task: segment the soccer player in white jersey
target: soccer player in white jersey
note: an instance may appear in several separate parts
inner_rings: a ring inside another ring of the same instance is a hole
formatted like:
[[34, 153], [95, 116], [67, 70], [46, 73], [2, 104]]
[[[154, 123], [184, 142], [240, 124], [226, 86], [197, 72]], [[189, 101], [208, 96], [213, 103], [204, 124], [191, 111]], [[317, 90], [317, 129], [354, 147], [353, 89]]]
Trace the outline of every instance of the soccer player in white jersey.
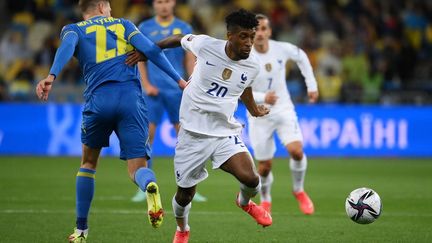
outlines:
[[230, 14], [226, 18], [228, 40], [220, 40], [204, 35], [194, 35], [190, 34], [183, 37], [179, 35], [168, 37], [157, 44], [163, 48], [181, 45], [185, 50], [190, 51], [198, 58], [189, 83], [183, 94], [180, 110], [180, 127], [174, 161], [174, 169], [177, 185], [177, 191], [172, 201], [174, 214], [177, 222], [177, 228], [173, 242], [178, 243], [188, 242], [190, 228], [188, 224], [188, 220], [191, 203], [198, 183], [206, 179], [208, 175], [205, 165], [206, 161], [210, 158], [214, 169], [221, 169], [235, 176], [240, 183], [240, 190], [236, 199], [236, 204], [254, 218], [259, 225], [268, 226], [272, 224], [272, 219], [269, 213], [262, 207], [249, 200], [258, 193], [261, 185], [252, 157], [239, 136], [243, 126], [234, 119], [234, 112], [237, 107], [239, 98], [243, 101], [251, 115], [258, 117], [266, 115], [270, 111], [263, 105], [259, 106], [254, 102], [251, 86], [258, 73], [258, 61], [254, 55], [250, 55], [258, 22], [254, 14], [244, 10], [240, 10]]
[[313, 73], [311, 65], [304, 51], [296, 46], [289, 43], [275, 41], [270, 39], [272, 33], [269, 19], [264, 15], [258, 14], [257, 18], [259, 22], [256, 33], [254, 47], [252, 51], [260, 60], [261, 69], [252, 87], [255, 100], [258, 104], [265, 104], [270, 110], [269, 116], [261, 117], [254, 117], [248, 114], [249, 134], [255, 158], [258, 162], [258, 173], [260, 174], [262, 186], [260, 192], [261, 200], [261, 204], [269, 213], [271, 210], [271, 188], [273, 180], [273, 175], [271, 171], [274, 154], [276, 150], [275, 146], [274, 135], [276, 133], [283, 144], [288, 151], [290, 156], [289, 165], [292, 173], [293, 185], [293, 193], [298, 201], [300, 209], [304, 214], [313, 214], [314, 210], [314, 206], [308, 195], [304, 190], [304, 181], [307, 164], [307, 158], [303, 151], [302, 136], [294, 107], [287, 89], [285, 77], [286, 73], [286, 62], [289, 60], [295, 61], [305, 79], [310, 102], [316, 102], [318, 97], [317, 85]]

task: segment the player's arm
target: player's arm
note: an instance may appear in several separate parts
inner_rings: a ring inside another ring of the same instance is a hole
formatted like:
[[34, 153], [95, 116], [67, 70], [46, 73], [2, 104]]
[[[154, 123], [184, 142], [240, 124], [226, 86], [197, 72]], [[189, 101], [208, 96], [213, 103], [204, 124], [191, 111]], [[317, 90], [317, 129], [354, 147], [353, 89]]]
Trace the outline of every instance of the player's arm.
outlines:
[[[162, 49], [179, 47], [181, 44], [181, 39], [184, 35], [178, 34], [176, 35], [170, 36], [163, 39], [157, 43], [156, 44], [158, 47]], [[147, 56], [143, 53], [139, 51], [133, 51], [129, 53], [125, 63], [128, 65], [134, 65], [138, 63], [139, 62], [143, 62], [148, 60]]]
[[147, 95], [151, 96], [155, 96], [158, 95], [159, 91], [157, 87], [153, 86], [150, 82], [148, 78], [147, 72], [147, 68], [145, 63], [143, 62], [139, 62], [137, 63], [139, 74], [140, 72], [140, 78], [141, 84], [145, 91]]
[[256, 103], [264, 103], [268, 104], [273, 105], [275, 104], [279, 97], [277, 96], [275, 91], [269, 91], [265, 92], [253, 91], [253, 95]]
[[63, 68], [69, 61], [72, 57], [76, 46], [78, 42], [78, 35], [73, 31], [68, 31], [63, 34], [62, 42], [56, 52], [53, 64], [51, 68], [48, 76], [44, 79], [38, 82], [36, 89], [36, 93], [39, 99], [46, 101], [48, 98], [49, 92], [51, 91], [52, 85], [55, 79], [59, 74]]
[[192, 52], [188, 51], [186, 51], [185, 55], [184, 64], [186, 71], [186, 72], [189, 78], [192, 75], [194, 67], [195, 67], [196, 59]]
[[305, 79], [305, 82], [307, 87], [309, 99], [309, 102], [313, 103], [317, 101], [319, 96], [316, 79], [315, 78], [311, 64], [305, 52], [301, 49], [296, 46], [290, 44], [285, 46], [286, 50], [288, 53], [296, 63]]
[[125, 21], [124, 25], [128, 32], [128, 40], [137, 50], [141, 52], [157, 66], [166, 73], [173, 79], [176, 80], [181, 88], [185, 88], [187, 83], [185, 82], [175, 70], [162, 51], [159, 47], [146, 37], [129, 21]]
[[269, 113], [270, 110], [266, 107], [263, 105], [257, 105], [255, 102], [253, 94], [252, 89], [251, 87], [247, 87], [244, 91], [240, 97], [240, 98], [245, 105], [250, 114], [255, 117], [260, 117], [265, 115]]

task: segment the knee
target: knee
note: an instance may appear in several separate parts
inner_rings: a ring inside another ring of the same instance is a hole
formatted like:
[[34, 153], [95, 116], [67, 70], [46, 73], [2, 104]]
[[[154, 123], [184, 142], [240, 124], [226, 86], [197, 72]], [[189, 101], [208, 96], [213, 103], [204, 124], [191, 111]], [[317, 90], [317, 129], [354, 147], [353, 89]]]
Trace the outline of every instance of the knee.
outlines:
[[264, 177], [268, 176], [268, 175], [271, 171], [272, 165], [272, 161], [270, 160], [266, 160], [268, 161], [260, 161], [258, 164], [258, 171], [259, 175]]
[[297, 161], [299, 161], [303, 159], [303, 148], [300, 146], [293, 148], [289, 150], [289, 153], [292, 158]]

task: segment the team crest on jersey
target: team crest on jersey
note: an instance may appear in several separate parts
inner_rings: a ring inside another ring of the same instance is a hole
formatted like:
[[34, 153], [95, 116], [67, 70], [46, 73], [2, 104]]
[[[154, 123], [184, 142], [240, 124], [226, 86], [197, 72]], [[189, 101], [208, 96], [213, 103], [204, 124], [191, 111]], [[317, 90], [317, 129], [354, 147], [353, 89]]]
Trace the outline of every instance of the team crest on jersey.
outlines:
[[266, 71], [270, 72], [272, 69], [272, 67], [271, 63], [267, 63], [266, 65], [265, 63], [265, 67]]
[[174, 35], [183, 33], [182, 32], [180, 28], [179, 28], [174, 28], [172, 34]]
[[227, 68], [225, 68], [222, 73], [222, 76], [223, 80], [226, 80], [230, 78], [232, 73], [232, 70], [231, 70]]

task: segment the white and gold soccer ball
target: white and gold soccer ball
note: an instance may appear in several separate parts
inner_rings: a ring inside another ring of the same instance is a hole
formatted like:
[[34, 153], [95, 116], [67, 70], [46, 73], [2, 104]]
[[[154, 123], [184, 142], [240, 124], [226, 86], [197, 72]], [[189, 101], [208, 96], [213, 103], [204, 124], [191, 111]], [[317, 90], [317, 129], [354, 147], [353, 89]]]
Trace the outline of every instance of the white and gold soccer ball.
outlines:
[[346, 211], [347, 215], [355, 222], [361, 224], [369, 224], [373, 222], [381, 215], [382, 209], [382, 203], [380, 198], [378, 194], [374, 190], [367, 188], [359, 188], [352, 191], [347, 198], [345, 203]]

